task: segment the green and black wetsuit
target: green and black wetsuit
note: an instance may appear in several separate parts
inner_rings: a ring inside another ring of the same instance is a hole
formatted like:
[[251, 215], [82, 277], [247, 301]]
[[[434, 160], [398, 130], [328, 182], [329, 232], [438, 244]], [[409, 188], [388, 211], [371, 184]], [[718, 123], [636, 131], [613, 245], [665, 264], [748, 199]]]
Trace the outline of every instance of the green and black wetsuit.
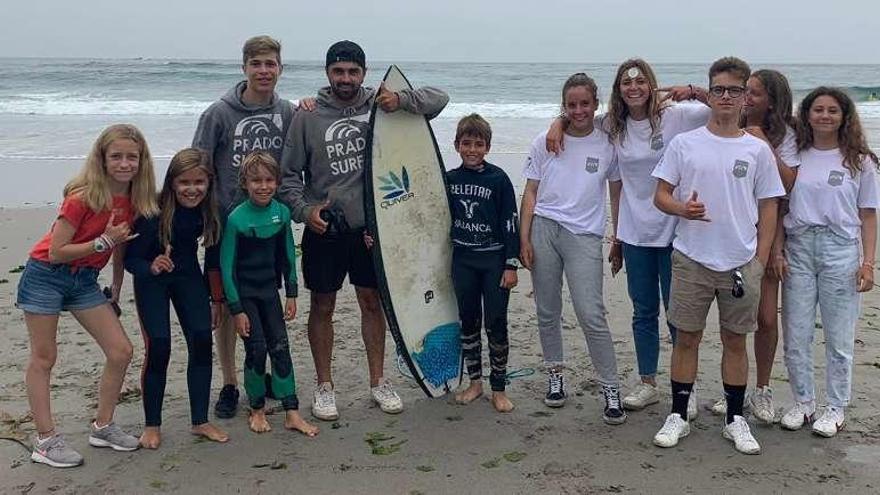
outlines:
[[249, 200], [236, 207], [229, 215], [222, 240], [220, 262], [224, 290], [230, 312], [234, 315], [244, 312], [250, 320], [250, 336], [243, 338], [246, 351], [244, 381], [251, 408], [260, 409], [265, 406], [266, 385], [264, 379], [267, 355], [272, 365], [272, 390], [285, 409], [298, 409], [295, 381], [283, 312], [278, 295], [283, 280], [286, 297], [292, 298], [297, 296], [296, 258], [288, 208], [274, 199], [265, 207], [257, 206]]

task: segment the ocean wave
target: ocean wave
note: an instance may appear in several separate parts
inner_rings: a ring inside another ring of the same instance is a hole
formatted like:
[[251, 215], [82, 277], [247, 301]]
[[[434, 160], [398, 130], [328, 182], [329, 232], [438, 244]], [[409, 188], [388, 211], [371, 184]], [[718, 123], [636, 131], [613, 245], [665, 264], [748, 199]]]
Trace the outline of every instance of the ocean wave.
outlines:
[[[0, 98], [0, 114], [23, 115], [112, 115], [116, 116], [129, 115], [200, 115], [213, 101], [189, 99], [180, 100], [158, 99], [154, 100], [112, 99], [58, 92], [59, 93], [36, 93], [16, 95], [12, 97]], [[445, 120], [455, 120], [471, 113], [478, 113], [489, 119], [551, 119], [560, 113], [559, 103], [536, 102], [538, 103], [455, 102], [449, 104], [438, 118]], [[880, 101], [862, 101], [856, 104], [861, 118], [880, 119]], [[601, 103], [598, 113], [605, 112], [605, 105]], [[869, 93], [869, 88], [863, 90]]]
[[0, 100], [0, 114], [29, 115], [198, 115], [210, 105], [213, 101], [185, 100], [132, 100], [93, 98], [54, 93], [52, 94], [29, 94]]

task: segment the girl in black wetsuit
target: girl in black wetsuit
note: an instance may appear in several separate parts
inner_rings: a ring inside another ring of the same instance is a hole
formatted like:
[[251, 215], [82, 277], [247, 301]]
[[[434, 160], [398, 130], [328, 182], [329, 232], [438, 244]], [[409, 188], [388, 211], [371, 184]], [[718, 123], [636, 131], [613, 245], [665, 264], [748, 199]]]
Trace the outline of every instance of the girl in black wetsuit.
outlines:
[[[124, 266], [134, 276], [134, 291], [146, 352], [142, 376], [142, 384], [145, 426], [140, 442], [143, 447], [154, 449], [160, 445], [161, 412], [171, 347], [169, 301], [173, 303], [186, 340], [189, 356], [187, 375], [193, 433], [218, 442], [226, 442], [229, 435], [207, 421], [212, 369], [212, 329], [222, 297], [218, 259], [220, 232], [209, 156], [203, 151], [190, 148], [179, 152], [172, 158], [159, 198], [160, 214], [142, 218], [134, 224], [134, 230], [139, 236], [129, 243]], [[199, 238], [206, 249], [204, 277], [197, 260]], [[208, 280], [212, 281], [210, 294]]]

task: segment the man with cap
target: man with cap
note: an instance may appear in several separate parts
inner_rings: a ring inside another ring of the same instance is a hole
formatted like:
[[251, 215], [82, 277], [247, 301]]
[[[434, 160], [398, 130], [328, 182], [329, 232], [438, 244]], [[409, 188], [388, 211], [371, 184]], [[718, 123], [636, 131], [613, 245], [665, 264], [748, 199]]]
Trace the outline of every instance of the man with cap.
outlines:
[[308, 335], [316, 370], [318, 385], [314, 395], [311, 413], [318, 419], [332, 421], [338, 418], [331, 368], [334, 333], [332, 323], [337, 293], [347, 275], [355, 290], [361, 313], [361, 332], [366, 349], [372, 398], [385, 413], [394, 414], [403, 411], [402, 401], [384, 374], [384, 359], [386, 326], [381, 307], [376, 276], [365, 230], [363, 186], [370, 112], [374, 101], [386, 112], [403, 110], [432, 118], [439, 114], [448, 102], [448, 96], [440, 90], [428, 87], [391, 93], [382, 86], [377, 90], [362, 86], [366, 72], [365, 53], [355, 42], [345, 40], [333, 44], [327, 52], [325, 69], [330, 85], [319, 90], [315, 112], [297, 112], [288, 131], [282, 156], [283, 177], [278, 196], [290, 207], [293, 220], [307, 224], [302, 239], [302, 268], [305, 285], [311, 294]]

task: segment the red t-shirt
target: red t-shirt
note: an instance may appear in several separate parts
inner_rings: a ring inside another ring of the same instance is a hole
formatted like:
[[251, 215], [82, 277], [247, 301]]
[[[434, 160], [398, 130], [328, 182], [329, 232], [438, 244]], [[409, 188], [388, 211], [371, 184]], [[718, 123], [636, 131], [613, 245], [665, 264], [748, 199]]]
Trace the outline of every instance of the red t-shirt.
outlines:
[[[65, 198], [60, 208], [58, 218], [63, 218], [76, 229], [70, 244], [78, 244], [92, 241], [103, 233], [112, 212], [108, 211], [95, 212], [84, 203], [79, 195], [73, 195]], [[125, 196], [113, 196], [114, 225], [126, 222], [132, 224], [133, 212], [129, 197]], [[76, 267], [91, 267], [99, 270], [107, 264], [112, 254], [112, 250], [101, 253], [94, 253], [88, 256], [71, 261], [66, 264]], [[30, 253], [30, 257], [40, 261], [49, 262], [49, 250], [51, 242], [52, 228], [35, 246]]]

